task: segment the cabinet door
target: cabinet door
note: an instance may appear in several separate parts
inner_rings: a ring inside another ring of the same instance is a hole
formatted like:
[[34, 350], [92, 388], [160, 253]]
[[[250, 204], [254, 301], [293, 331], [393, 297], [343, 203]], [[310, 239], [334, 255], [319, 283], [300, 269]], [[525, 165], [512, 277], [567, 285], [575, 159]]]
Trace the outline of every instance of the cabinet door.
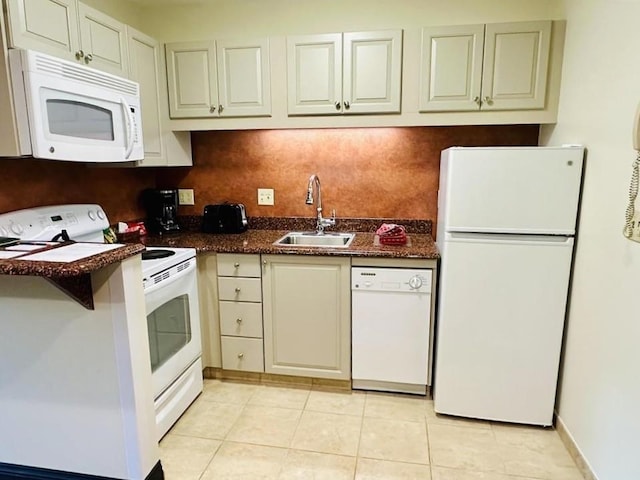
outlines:
[[79, 20], [81, 39], [81, 48], [84, 55], [80, 60], [85, 64], [93, 68], [99, 69], [116, 75], [126, 77], [128, 73], [126, 25], [102, 13], [79, 2]]
[[156, 40], [128, 26], [129, 68], [129, 77], [140, 84], [140, 89], [144, 154], [143, 164], [159, 166], [166, 165], [166, 161], [163, 143], [161, 117], [159, 79], [160, 46]]
[[287, 37], [287, 67], [288, 111], [289, 115], [314, 114], [336, 114], [342, 112], [342, 44], [341, 33], [329, 34], [297, 36]]
[[265, 371], [269, 373], [340, 379], [350, 379], [350, 260], [346, 258], [312, 257], [303, 258], [286, 255], [268, 255], [263, 257], [266, 262], [263, 284], [264, 337], [265, 343]]
[[422, 32], [422, 43], [419, 110], [423, 112], [432, 111], [471, 111], [480, 109], [480, 104], [484, 32], [484, 25], [447, 26], [424, 28]]
[[269, 57], [269, 42], [266, 38], [253, 41], [244, 40], [240, 42], [226, 41], [216, 41], [216, 50], [219, 96], [218, 112], [220, 116], [267, 116], [271, 114], [270, 76]]
[[11, 47], [37, 50], [41, 52], [71, 60], [75, 60], [75, 55], [79, 48], [78, 19], [77, 0], [8, 0], [6, 4], [8, 11], [8, 22], [10, 43]]
[[169, 103], [170, 117], [175, 118], [206, 117], [217, 117], [218, 98], [215, 53], [215, 42], [189, 42], [189, 43], [166, 44], [167, 79], [169, 91]]
[[263, 344], [262, 339], [256, 338], [246, 338], [222, 336], [221, 339], [222, 361], [222, 367], [227, 370], [264, 372]]
[[482, 110], [540, 109], [545, 108], [547, 76], [549, 58], [551, 27], [551, 21], [527, 22], [492, 24], [486, 26], [482, 88]]
[[343, 82], [343, 97], [344, 113], [363, 113], [400, 112], [400, 105], [402, 54], [402, 30], [390, 30], [392, 31], [344, 33], [343, 62], [344, 77]]
[[144, 159], [138, 162], [137, 166], [145, 167], [149, 166], [187, 166], [192, 165], [192, 161], [189, 132], [173, 132], [166, 126], [169, 119], [167, 90], [164, 59], [161, 50], [161, 46], [158, 41], [128, 26], [127, 27], [129, 66], [129, 78], [139, 83], [141, 100], [144, 153]]

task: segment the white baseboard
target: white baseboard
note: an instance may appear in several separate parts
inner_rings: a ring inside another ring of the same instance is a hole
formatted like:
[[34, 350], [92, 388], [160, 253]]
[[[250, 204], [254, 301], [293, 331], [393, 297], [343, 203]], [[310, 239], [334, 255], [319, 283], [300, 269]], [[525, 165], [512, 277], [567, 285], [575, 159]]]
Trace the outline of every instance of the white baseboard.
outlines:
[[583, 455], [571, 434], [560, 417], [556, 413], [554, 414], [555, 420], [555, 428], [561, 440], [574, 460], [578, 468], [585, 480], [599, 480], [586, 459]]

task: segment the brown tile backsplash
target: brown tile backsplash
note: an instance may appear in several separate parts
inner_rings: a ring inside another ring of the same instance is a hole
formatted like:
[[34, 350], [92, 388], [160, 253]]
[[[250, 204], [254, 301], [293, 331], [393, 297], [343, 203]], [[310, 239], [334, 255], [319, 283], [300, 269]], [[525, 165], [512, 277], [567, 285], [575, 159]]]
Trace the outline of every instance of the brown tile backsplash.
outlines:
[[[191, 188], [195, 189], [195, 206], [179, 208], [182, 215], [201, 215], [205, 204], [228, 202], [244, 203], [250, 217], [314, 217], [314, 207], [304, 204], [309, 175], [316, 173], [321, 180], [323, 208], [327, 217], [334, 208], [338, 217], [428, 219], [436, 219], [440, 151], [450, 146], [538, 145], [538, 125], [498, 126], [371, 128], [295, 130], [226, 131], [192, 132], [193, 168], [166, 169], [158, 173], [158, 186]], [[274, 188], [275, 206], [257, 206], [257, 188]]]
[[144, 216], [144, 212], [139, 205], [138, 196], [141, 190], [155, 186], [155, 171], [141, 168], [105, 167], [73, 163], [22, 158], [20, 159], [0, 159], [0, 169], [3, 186], [0, 190], [0, 213], [38, 206], [71, 203], [98, 203], [104, 208], [110, 221], [114, 223], [120, 220], [133, 219]]
[[[316, 173], [321, 180], [324, 214], [328, 216], [334, 208], [338, 217], [373, 218], [436, 219], [440, 151], [450, 146], [538, 145], [538, 125], [507, 125], [501, 126], [427, 127], [235, 131], [192, 132], [194, 167], [156, 169], [108, 167], [30, 159], [0, 159], [1, 177], [4, 181], [0, 194], [0, 213], [36, 206], [64, 203], [98, 203], [102, 205], [112, 223], [145, 217], [137, 198], [142, 190], [153, 186], [191, 188], [195, 190], [195, 206], [180, 206], [180, 215], [201, 215], [205, 205], [224, 201], [244, 203], [250, 217], [313, 217], [317, 212], [304, 202], [309, 175]], [[275, 188], [275, 206], [257, 206], [257, 188]]]

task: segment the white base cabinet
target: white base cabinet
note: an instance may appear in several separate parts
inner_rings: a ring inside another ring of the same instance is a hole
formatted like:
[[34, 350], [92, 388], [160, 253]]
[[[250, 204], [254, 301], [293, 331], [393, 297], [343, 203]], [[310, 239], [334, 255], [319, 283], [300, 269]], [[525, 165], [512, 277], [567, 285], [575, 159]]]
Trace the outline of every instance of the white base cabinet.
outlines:
[[265, 360], [266, 373], [347, 380], [351, 377], [350, 354], [351, 341], [350, 308], [350, 258], [283, 255], [263, 255], [263, 297]]
[[222, 369], [255, 372], [264, 372], [263, 334], [261, 277], [260, 256], [251, 254], [217, 254], [218, 289]]

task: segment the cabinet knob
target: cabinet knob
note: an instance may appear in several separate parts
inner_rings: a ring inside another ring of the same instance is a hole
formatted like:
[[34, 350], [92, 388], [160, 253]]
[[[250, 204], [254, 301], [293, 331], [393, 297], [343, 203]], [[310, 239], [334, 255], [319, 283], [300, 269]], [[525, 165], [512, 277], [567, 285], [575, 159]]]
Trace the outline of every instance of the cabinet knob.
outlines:
[[493, 100], [489, 96], [485, 96], [484, 101], [487, 105], [491, 105], [493, 104]]
[[341, 106], [341, 104], [338, 100], [337, 102], [336, 100], [335, 105], [336, 110], [340, 110]]
[[244, 355], [241, 351], [241, 353], [237, 353], [239, 354], [237, 355], [239, 359], [241, 359], [245, 356]]
[[210, 113], [215, 113], [217, 107], [213, 105], [209, 107], [211, 108], [209, 109]]
[[223, 105], [219, 104], [221, 105], [218, 105], [218, 111], [220, 115], [222, 113], [224, 109]]
[[92, 54], [87, 54], [84, 58], [85, 63], [87, 64], [92, 61], [93, 57]]
[[235, 290], [236, 293], [238, 293], [242, 290], [241, 289], [240, 287], [236, 287]]
[[235, 264], [234, 262], [234, 268], [237, 268], [235, 269], [239, 268], [240, 264], [241, 263], [236, 262]]
[[236, 321], [239, 325], [240, 324], [242, 323], [242, 318], [237, 318]]
[[84, 57], [84, 53], [83, 50], [80, 50], [75, 53], [76, 60], [77, 58], [78, 60]]
[[344, 101], [344, 105], [346, 110], [349, 110], [350, 108], [350, 102], [348, 101]]
[[475, 96], [477, 97], [474, 97], [473, 102], [477, 104], [479, 106], [480, 106], [482, 102], [481, 101], [480, 97], [479, 96]]

